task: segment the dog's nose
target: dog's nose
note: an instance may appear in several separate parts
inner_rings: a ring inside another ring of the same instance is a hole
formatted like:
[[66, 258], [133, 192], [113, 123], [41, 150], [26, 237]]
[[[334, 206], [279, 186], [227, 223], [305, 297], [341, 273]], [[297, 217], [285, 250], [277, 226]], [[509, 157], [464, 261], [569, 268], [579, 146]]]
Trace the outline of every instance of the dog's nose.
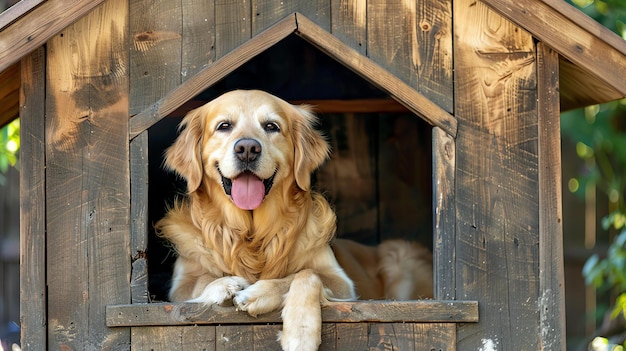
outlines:
[[261, 144], [257, 140], [246, 138], [237, 141], [234, 146], [234, 150], [238, 158], [242, 161], [247, 162], [251, 162], [255, 160], [262, 150]]

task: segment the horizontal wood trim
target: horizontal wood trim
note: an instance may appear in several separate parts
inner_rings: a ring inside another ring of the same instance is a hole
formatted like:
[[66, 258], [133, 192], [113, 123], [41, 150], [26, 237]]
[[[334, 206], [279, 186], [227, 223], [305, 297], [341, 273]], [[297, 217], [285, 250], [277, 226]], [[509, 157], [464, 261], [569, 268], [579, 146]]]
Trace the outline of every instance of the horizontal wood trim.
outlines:
[[482, 0], [495, 10], [529, 32], [535, 37], [544, 42], [578, 66], [596, 76], [626, 97], [626, 63], [626, 42], [609, 30], [562, 0], [523, 0], [519, 1], [499, 0]]
[[294, 16], [289, 16], [279, 22], [233, 50], [183, 83], [161, 99], [130, 119], [130, 128], [129, 135], [131, 139], [174, 111], [189, 100], [214, 84], [254, 57], [294, 32], [296, 28]]
[[439, 127], [451, 136], [456, 137], [457, 127], [457, 121], [453, 116], [376, 63], [342, 42], [337, 38], [314, 23], [301, 14], [296, 13], [297, 27], [297, 34], [324, 52], [388, 94], [397, 101], [432, 125]]
[[386, 99], [363, 99], [341, 100], [336, 99], [326, 100], [300, 100], [288, 101], [291, 103], [297, 105], [304, 104], [311, 105], [315, 113], [405, 113], [410, 112], [407, 108], [393, 99]]
[[39, 4], [26, 4], [22, 6], [32, 6], [28, 15], [19, 17], [20, 13], [10, 13], [0, 15], [0, 22], [13, 22], [0, 31], [0, 72], [18, 61], [23, 57], [44, 44], [52, 37], [89, 12], [104, 0], [71, 0], [57, 1], [49, 0]]
[[[323, 322], [335, 323], [346, 322], [352, 323], [363, 322], [431, 322], [457, 323], [478, 322], [478, 301], [448, 301], [420, 300], [418, 301], [368, 301], [346, 302], [332, 302], [324, 304], [322, 308], [322, 314]], [[234, 307], [223, 307], [215, 305], [207, 306], [191, 303], [152, 303], [148, 304], [112, 305], [107, 306], [106, 315], [106, 325], [112, 327], [206, 324], [244, 324], [281, 323], [280, 312], [276, 311], [256, 317], [251, 317], [246, 312], [236, 311]]]

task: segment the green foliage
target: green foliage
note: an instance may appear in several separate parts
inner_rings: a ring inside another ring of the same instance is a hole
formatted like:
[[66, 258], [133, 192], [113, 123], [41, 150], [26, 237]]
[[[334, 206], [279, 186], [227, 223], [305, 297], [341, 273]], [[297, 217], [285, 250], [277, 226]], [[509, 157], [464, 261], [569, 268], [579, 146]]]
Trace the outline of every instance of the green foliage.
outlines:
[[20, 145], [20, 124], [19, 119], [15, 119], [0, 130], [0, 184], [4, 184], [6, 180], [4, 175], [12, 165], [14, 167], [17, 165]]
[[623, 0], [568, 0], [588, 15], [593, 18], [604, 26], [618, 34], [623, 38], [626, 38], [626, 6]]

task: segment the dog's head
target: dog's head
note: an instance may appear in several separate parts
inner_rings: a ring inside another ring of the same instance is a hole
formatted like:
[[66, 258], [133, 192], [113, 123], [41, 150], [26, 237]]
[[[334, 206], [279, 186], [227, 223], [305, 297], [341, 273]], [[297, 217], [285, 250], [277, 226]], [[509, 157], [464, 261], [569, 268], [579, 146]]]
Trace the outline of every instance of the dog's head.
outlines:
[[189, 113], [180, 124], [184, 129], [173, 145], [166, 152], [165, 165], [186, 179], [189, 194], [195, 191], [205, 182], [213, 182], [221, 187], [225, 195], [229, 196], [238, 208], [252, 210], [258, 207], [276, 184], [284, 182], [295, 183], [300, 190], [308, 191], [311, 173], [322, 164], [329, 154], [329, 144], [315, 128], [316, 118], [306, 106], [294, 106], [270, 94], [256, 90], [236, 90], [225, 94]]

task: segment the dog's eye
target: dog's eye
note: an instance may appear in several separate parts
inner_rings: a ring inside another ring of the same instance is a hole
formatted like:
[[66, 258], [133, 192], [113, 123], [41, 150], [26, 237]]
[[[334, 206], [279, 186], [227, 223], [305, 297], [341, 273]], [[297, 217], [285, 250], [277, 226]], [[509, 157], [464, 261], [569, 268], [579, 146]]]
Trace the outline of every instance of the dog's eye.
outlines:
[[280, 128], [278, 124], [274, 122], [267, 122], [266, 124], [265, 122], [264, 129], [268, 132], [279, 132], [280, 130]]
[[232, 123], [227, 121], [223, 122], [220, 122], [217, 126], [216, 130], [219, 131], [228, 131], [232, 129]]

